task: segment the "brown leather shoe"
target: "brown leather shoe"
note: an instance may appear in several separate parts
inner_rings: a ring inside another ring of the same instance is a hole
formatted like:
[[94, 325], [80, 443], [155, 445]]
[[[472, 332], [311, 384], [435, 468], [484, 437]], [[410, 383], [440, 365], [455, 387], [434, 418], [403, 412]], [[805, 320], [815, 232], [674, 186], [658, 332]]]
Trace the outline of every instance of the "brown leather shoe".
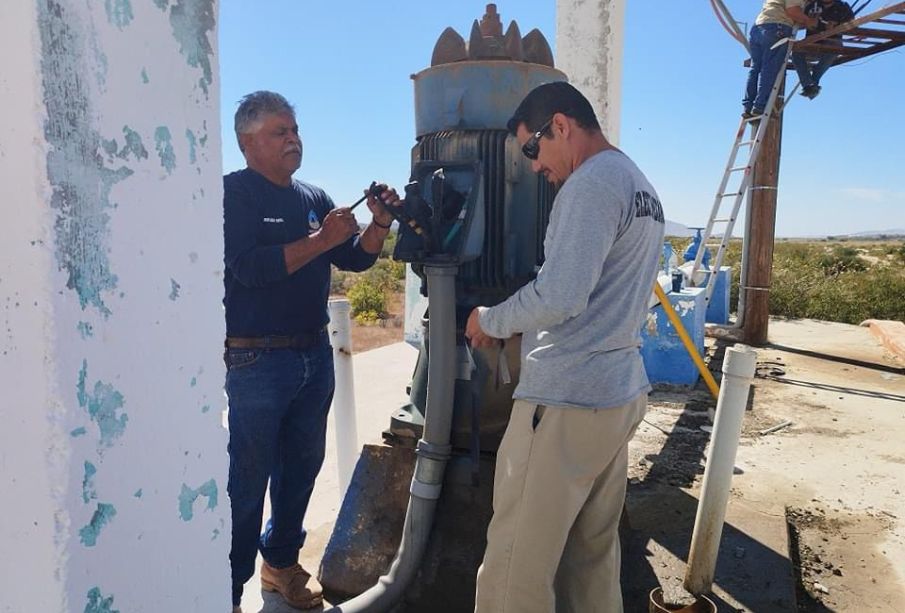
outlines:
[[277, 591], [291, 607], [301, 609], [310, 609], [318, 606], [323, 602], [322, 589], [318, 581], [298, 564], [285, 568], [274, 568], [265, 561], [263, 561], [260, 575], [262, 588], [267, 591]]

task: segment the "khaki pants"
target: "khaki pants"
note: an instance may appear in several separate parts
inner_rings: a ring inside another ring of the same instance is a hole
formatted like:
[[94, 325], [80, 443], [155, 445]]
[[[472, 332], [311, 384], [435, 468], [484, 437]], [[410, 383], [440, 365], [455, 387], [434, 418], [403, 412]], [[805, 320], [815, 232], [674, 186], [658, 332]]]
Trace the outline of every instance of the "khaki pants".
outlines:
[[627, 445], [647, 408], [647, 393], [620, 407], [596, 410], [546, 406], [516, 401], [497, 456], [493, 504], [494, 513], [488, 529], [486, 552], [477, 577], [475, 613], [622, 613], [620, 578], [621, 554], [617, 528], [624, 503], [627, 474]]

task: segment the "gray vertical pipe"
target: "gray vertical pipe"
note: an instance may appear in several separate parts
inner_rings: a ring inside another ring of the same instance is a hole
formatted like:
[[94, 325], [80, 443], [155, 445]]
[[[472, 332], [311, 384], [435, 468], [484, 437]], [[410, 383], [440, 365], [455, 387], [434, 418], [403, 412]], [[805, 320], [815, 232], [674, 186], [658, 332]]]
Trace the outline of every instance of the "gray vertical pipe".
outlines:
[[399, 548], [388, 572], [373, 586], [355, 598], [329, 609], [324, 613], [379, 613], [388, 610], [401, 599], [406, 588], [416, 574], [428, 541], [445, 469], [451, 451], [450, 436], [453, 413], [453, 397], [456, 369], [456, 353], [455, 282], [457, 267], [426, 267], [429, 307], [429, 348], [427, 403], [422, 439], [418, 443], [417, 458], [408, 506]]

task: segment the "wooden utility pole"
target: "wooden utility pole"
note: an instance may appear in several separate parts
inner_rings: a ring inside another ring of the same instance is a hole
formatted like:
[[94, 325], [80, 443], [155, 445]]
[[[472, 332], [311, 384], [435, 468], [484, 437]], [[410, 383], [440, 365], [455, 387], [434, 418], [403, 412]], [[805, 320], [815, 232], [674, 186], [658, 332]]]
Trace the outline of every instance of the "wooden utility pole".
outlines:
[[745, 280], [746, 279], [742, 335], [744, 342], [753, 345], [763, 345], [767, 342], [769, 315], [769, 295], [771, 285], [779, 172], [780, 165], [785, 81], [778, 92], [777, 109], [768, 126], [754, 170], [749, 204], [751, 208]]

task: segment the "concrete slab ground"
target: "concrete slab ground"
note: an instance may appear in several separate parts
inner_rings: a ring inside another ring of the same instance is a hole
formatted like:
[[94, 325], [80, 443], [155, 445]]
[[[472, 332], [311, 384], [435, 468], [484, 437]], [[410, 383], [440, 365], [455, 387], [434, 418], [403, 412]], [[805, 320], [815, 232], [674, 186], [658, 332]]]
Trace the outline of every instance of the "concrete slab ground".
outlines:
[[[905, 545], [901, 523], [905, 515], [905, 451], [905, 369], [865, 328], [828, 322], [770, 320], [770, 344], [758, 350], [758, 368], [738, 454], [714, 590], [728, 611], [790, 611], [787, 572], [775, 573], [776, 565], [793, 568], [798, 588], [795, 594], [799, 611], [894, 611], [905, 605]], [[681, 593], [685, 555], [691, 535], [689, 500], [698, 496], [710, 436], [700, 430], [710, 399], [701, 391], [660, 390], [652, 394], [650, 412], [632, 442], [628, 501], [629, 535], [637, 540], [636, 524], [660, 526], [662, 534], [647, 530], [641, 569], [623, 576], [627, 592], [637, 595], [658, 581], [669, 595]], [[785, 546], [783, 530], [787, 518], [791, 522], [790, 543]], [[792, 423], [768, 435], [760, 433], [787, 422]], [[636, 586], [639, 574], [648, 584]]]
[[[770, 320], [770, 345], [758, 349], [758, 371], [739, 449], [714, 592], [721, 611], [823, 611], [897, 611], [905, 607], [905, 496], [905, 364], [895, 359], [866, 328], [825, 322]], [[623, 580], [627, 611], [647, 611], [647, 591], [659, 584], [670, 594], [679, 595], [709, 437], [699, 426], [707, 424], [707, 409], [713, 402], [706, 390], [676, 388], [655, 391], [647, 417], [630, 446], [630, 482], [626, 514]], [[402, 343], [354, 355], [355, 385], [359, 416], [359, 443], [378, 442], [393, 410], [406, 401], [405, 391], [418, 352]], [[302, 562], [312, 573], [329, 538], [340, 504], [331, 424], [326, 464], [318, 481], [306, 521], [309, 538], [302, 552]], [[244, 613], [285, 613], [292, 611], [269, 593], [262, 597], [258, 576], [246, 585]], [[788, 421], [793, 423], [769, 434], [759, 433]], [[710, 346], [716, 364], [724, 347]]]

